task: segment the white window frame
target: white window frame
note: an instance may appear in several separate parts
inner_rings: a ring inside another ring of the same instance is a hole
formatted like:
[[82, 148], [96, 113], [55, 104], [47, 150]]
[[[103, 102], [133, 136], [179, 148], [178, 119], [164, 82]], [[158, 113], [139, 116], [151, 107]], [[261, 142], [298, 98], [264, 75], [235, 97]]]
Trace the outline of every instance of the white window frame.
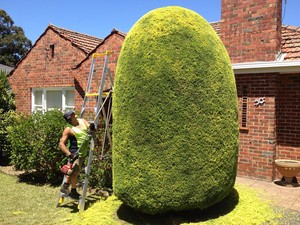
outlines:
[[[62, 91], [62, 111], [67, 111], [75, 108], [75, 105], [70, 105], [66, 105], [66, 91], [74, 91], [74, 95], [75, 93], [75, 88], [73, 87], [48, 87], [46, 88], [32, 88], [31, 95], [31, 111], [32, 113], [36, 112], [36, 107], [41, 107], [43, 113], [47, 111], [47, 92], [50, 91]], [[36, 91], [42, 91], [42, 105], [35, 105], [35, 95]], [[75, 104], [75, 99], [74, 100], [74, 104]], [[73, 97], [75, 98], [75, 96]]]

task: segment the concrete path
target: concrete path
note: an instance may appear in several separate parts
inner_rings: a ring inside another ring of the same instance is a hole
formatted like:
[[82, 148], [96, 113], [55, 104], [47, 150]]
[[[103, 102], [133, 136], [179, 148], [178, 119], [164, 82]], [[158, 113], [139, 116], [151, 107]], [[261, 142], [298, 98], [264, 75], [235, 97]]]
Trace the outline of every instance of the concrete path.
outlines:
[[278, 206], [286, 209], [299, 211], [299, 215], [300, 213], [300, 187], [292, 187], [291, 185], [283, 186], [278, 185], [273, 182], [260, 181], [247, 178], [239, 177], [237, 177], [236, 182], [237, 183], [249, 186], [250, 187], [261, 190], [264, 195], [267, 198], [271, 200], [274, 204]]

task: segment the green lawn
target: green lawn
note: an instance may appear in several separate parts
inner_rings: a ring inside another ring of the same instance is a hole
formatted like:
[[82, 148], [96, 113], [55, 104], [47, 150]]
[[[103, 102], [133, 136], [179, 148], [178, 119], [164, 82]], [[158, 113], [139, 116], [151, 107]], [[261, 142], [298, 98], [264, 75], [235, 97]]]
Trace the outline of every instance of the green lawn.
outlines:
[[255, 190], [241, 185], [236, 185], [230, 196], [218, 204], [205, 211], [194, 211], [171, 213], [153, 216], [140, 213], [123, 205], [115, 196], [111, 196], [106, 201], [97, 196], [90, 195], [87, 200], [85, 212], [78, 213], [77, 204], [66, 199], [64, 203], [61, 207], [56, 207], [59, 187], [53, 187], [46, 185], [39, 186], [17, 181], [18, 177], [0, 173], [0, 186], [1, 190], [0, 195], [0, 224], [7, 225], [24, 224], [28, 225], [35, 224], [51, 225], [62, 224], [66, 225], [69, 224], [82, 224], [91, 225], [95, 224], [106, 225], [129, 224], [144, 225], [195, 224], [269, 224], [275, 224], [282, 217], [281, 213], [276, 212], [270, 202], [263, 201]]
[[10, 225], [21, 224], [31, 225], [32, 224], [59, 224], [67, 217], [69, 217], [74, 209], [71, 207], [66, 207], [56, 208], [56, 203], [58, 199], [58, 188], [54, 188], [47, 185], [40, 186], [32, 185], [25, 183], [18, 182], [17, 177], [4, 174], [0, 172], [0, 203], [0, 224]]

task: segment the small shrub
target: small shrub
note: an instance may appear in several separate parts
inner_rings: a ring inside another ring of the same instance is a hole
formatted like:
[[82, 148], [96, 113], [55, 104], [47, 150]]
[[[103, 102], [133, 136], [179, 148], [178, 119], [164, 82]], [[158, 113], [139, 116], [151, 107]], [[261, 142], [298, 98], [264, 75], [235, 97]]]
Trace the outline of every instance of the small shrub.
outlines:
[[111, 152], [107, 152], [101, 159], [100, 155], [96, 154], [93, 155], [93, 159], [91, 168], [91, 172], [89, 181], [89, 185], [92, 187], [100, 188], [104, 189], [109, 188], [107, 189], [112, 189], [112, 165]]
[[31, 170], [35, 170], [38, 177], [44, 178], [48, 182], [56, 181], [58, 177], [62, 177], [59, 169], [61, 165], [65, 163], [66, 158], [62, 153], [58, 146], [59, 141], [63, 130], [66, 124], [64, 120], [61, 112], [57, 110], [49, 111], [44, 114], [40, 113], [36, 113], [31, 116], [26, 117], [21, 121], [13, 126], [8, 126], [8, 138], [11, 144], [11, 159], [16, 168], [16, 169], [28, 171]]
[[14, 127], [17, 123], [18, 124], [23, 120], [24, 116], [23, 114], [19, 114], [12, 110], [5, 112], [3, 112], [3, 109], [0, 109], [0, 145], [2, 156], [5, 156], [6, 161], [9, 158], [10, 154], [10, 142], [7, 136], [7, 128], [10, 126]]
[[[36, 113], [30, 116], [26, 115], [18, 114], [11, 112], [6, 114], [5, 119], [0, 122], [0, 131], [7, 132], [6, 147], [11, 152], [10, 157], [14, 166], [17, 170], [34, 171], [37, 179], [52, 183], [60, 182], [63, 176], [59, 168], [66, 163], [67, 159], [58, 146], [63, 130], [67, 125], [63, 117], [61, 112], [57, 110], [49, 111], [44, 114], [40, 113]], [[102, 158], [101, 140], [100, 139], [96, 141], [98, 146], [94, 150], [94, 154], [91, 168], [91, 172], [89, 182], [89, 186], [99, 188], [112, 188], [111, 155], [111, 151], [106, 142], [104, 154]], [[96, 135], [99, 139], [103, 134], [103, 130], [99, 130]], [[84, 179], [84, 173], [80, 173], [80, 179]], [[7, 126], [7, 130], [3, 128]]]
[[92, 188], [108, 189], [112, 189], [112, 157], [111, 148], [107, 137], [104, 145], [104, 149], [102, 149], [103, 143], [104, 130], [103, 128], [105, 125], [103, 121], [101, 128], [97, 131], [96, 136], [97, 137], [96, 144], [93, 154], [93, 159], [91, 167], [91, 171], [89, 181], [89, 186], [94, 187]]
[[5, 112], [12, 110], [15, 110], [15, 104], [14, 95], [12, 91], [6, 75], [6, 72], [1, 70], [0, 71], [0, 108]]

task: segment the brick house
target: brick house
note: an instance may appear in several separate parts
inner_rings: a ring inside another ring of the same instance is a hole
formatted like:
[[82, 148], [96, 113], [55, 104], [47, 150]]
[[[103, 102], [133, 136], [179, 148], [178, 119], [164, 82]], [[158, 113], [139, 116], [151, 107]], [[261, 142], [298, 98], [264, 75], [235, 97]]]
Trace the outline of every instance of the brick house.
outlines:
[[16, 101], [17, 111], [28, 113], [36, 111], [46, 111], [53, 108], [60, 108], [64, 110], [74, 109], [80, 109], [82, 104], [82, 99], [86, 86], [88, 71], [89, 73], [91, 55], [95, 52], [99, 52], [104, 51], [108, 48], [114, 52], [110, 57], [110, 61], [109, 65], [113, 75], [114, 74], [117, 58], [125, 36], [126, 35], [114, 29], [106, 38], [102, 39], [61, 28], [50, 24], [42, 35], [38, 39], [23, 59], [19, 62], [14, 70], [9, 75], [9, 81], [16, 96]]
[[[274, 167], [274, 160], [278, 158], [300, 160], [300, 92], [297, 92], [300, 88], [300, 27], [282, 25], [282, 0], [222, 0], [222, 20], [211, 24], [221, 38], [229, 53], [236, 79], [238, 95], [240, 134], [240, 144], [238, 168], [238, 175], [251, 178], [270, 181], [281, 177]], [[16, 97], [17, 110], [29, 113], [36, 110], [47, 110], [57, 106], [63, 109], [73, 108], [80, 109], [84, 93], [92, 54], [96, 52], [113, 51], [109, 64], [113, 76], [121, 47], [125, 37], [124, 33], [114, 30], [102, 40], [97, 38], [49, 25], [45, 32], [39, 38], [28, 53], [8, 76]]]
[[282, 25], [282, 0], [258, 0], [252, 1], [240, 0], [236, 1], [228, 0], [222, 0], [222, 18], [219, 25], [221, 38], [230, 55], [236, 79], [239, 103], [240, 145], [238, 169], [238, 175], [267, 180], [281, 177], [274, 167], [274, 159], [289, 159], [300, 160], [300, 133], [299, 106], [300, 93], [297, 91], [300, 87], [300, 28]]

